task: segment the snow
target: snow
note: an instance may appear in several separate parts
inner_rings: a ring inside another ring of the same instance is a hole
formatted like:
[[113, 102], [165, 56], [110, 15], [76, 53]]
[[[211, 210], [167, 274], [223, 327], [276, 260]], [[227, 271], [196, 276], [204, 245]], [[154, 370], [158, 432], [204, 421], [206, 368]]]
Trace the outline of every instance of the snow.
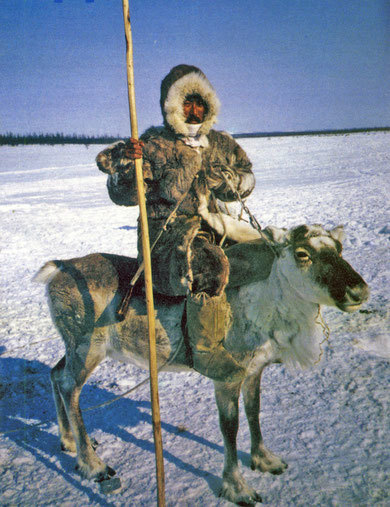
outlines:
[[[390, 133], [377, 133], [348, 135], [249, 139], [239, 140], [253, 162], [258, 186], [247, 203], [262, 225], [292, 226], [302, 223], [321, 223], [329, 227], [344, 223], [346, 235], [344, 256], [371, 286], [371, 299], [358, 313], [346, 314], [332, 308], [322, 312], [331, 332], [321, 363], [310, 371], [291, 373], [282, 366], [272, 366], [264, 373], [261, 421], [266, 445], [289, 463], [289, 468], [281, 477], [250, 471], [250, 436], [242, 407], [238, 441], [239, 457], [246, 480], [260, 492], [266, 506], [302, 505], [390, 505], [389, 319], [390, 231], [389, 201]], [[0, 404], [0, 501], [1, 505], [111, 505], [154, 505], [156, 501], [155, 464], [148, 385], [107, 407], [86, 412], [84, 416], [89, 433], [100, 443], [97, 452], [121, 477], [122, 489], [118, 494], [103, 496], [95, 482], [82, 479], [74, 469], [74, 456], [60, 451], [54, 404], [51, 394], [49, 372], [63, 354], [64, 348], [51, 322], [43, 286], [31, 283], [32, 277], [48, 259], [76, 257], [95, 251], [135, 255], [137, 208], [116, 207], [108, 198], [104, 175], [98, 171], [93, 161], [102, 146], [25, 146], [0, 148], [1, 277]], [[229, 503], [217, 497], [223, 463], [223, 445], [218, 425], [212, 382], [194, 373], [164, 373], [159, 375], [159, 383], [166, 480], [166, 497], [168, 506], [223, 506]], [[107, 360], [96, 370], [84, 388], [81, 400], [82, 407], [92, 406], [118, 395], [145, 378], [146, 373], [131, 366]]]

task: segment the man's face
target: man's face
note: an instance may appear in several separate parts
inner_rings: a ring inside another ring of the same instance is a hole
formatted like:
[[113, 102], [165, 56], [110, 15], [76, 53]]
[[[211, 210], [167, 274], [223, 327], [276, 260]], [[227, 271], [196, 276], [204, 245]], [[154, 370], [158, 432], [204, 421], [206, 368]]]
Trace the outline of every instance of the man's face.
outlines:
[[190, 95], [186, 97], [186, 98], [183, 104], [183, 111], [185, 118], [186, 123], [193, 124], [199, 124], [203, 122], [206, 111], [206, 106], [202, 98], [198, 95]]

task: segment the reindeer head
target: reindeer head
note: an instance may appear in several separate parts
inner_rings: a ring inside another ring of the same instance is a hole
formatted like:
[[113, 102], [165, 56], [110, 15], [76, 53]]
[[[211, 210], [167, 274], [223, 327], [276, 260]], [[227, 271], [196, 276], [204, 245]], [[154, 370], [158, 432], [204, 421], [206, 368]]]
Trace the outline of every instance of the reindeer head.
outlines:
[[284, 229], [268, 228], [267, 235], [281, 251], [279, 263], [281, 272], [289, 281], [291, 285], [302, 297], [315, 303], [336, 306], [343, 311], [352, 312], [358, 309], [369, 298], [369, 288], [360, 275], [342, 257], [342, 241], [344, 237], [343, 226], [338, 226], [331, 230], [325, 230], [321, 225], [301, 225], [288, 231]]

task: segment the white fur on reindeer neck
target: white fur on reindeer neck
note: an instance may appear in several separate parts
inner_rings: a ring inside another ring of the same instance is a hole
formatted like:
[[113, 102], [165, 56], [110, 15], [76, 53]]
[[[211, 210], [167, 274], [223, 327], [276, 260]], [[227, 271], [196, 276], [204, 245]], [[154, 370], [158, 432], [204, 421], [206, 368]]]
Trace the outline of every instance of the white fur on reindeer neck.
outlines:
[[[303, 369], [316, 365], [321, 355], [321, 343], [323, 339], [323, 331], [316, 321], [319, 307], [315, 297], [311, 297], [310, 288], [305, 286], [303, 279], [298, 279], [300, 274], [294, 275], [297, 271], [292, 251], [285, 246], [280, 257], [275, 258], [270, 275], [267, 279], [254, 282], [240, 287], [233, 296], [231, 303], [234, 313], [233, 325], [228, 335], [225, 345], [229, 350], [229, 340], [234, 340], [234, 336], [240, 336], [242, 352], [256, 349], [260, 346], [259, 354], [255, 356], [254, 361], [259, 366], [269, 362], [280, 361], [291, 369]], [[250, 366], [256, 370], [256, 364]], [[294, 284], [290, 283], [294, 278]]]

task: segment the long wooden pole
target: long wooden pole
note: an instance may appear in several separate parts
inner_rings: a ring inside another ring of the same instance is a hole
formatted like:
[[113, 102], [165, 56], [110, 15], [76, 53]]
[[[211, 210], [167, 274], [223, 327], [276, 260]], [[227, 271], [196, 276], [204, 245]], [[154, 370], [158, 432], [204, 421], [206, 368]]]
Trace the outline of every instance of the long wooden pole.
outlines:
[[[146, 209], [142, 164], [142, 159], [135, 159], [135, 167], [142, 238], [146, 299], [148, 320], [149, 338], [149, 353], [150, 385], [152, 409], [152, 418], [155, 449], [157, 484], [157, 490], [158, 494], [157, 501], [159, 506], [165, 506], [165, 487], [163, 454], [161, 428], [158, 388], [158, 377], [155, 332], [155, 324], [152, 277], [149, 234]], [[138, 139], [138, 130], [135, 97], [132, 35], [128, 0], [122, 0], [125, 30], [128, 91], [131, 131], [132, 138]]]

